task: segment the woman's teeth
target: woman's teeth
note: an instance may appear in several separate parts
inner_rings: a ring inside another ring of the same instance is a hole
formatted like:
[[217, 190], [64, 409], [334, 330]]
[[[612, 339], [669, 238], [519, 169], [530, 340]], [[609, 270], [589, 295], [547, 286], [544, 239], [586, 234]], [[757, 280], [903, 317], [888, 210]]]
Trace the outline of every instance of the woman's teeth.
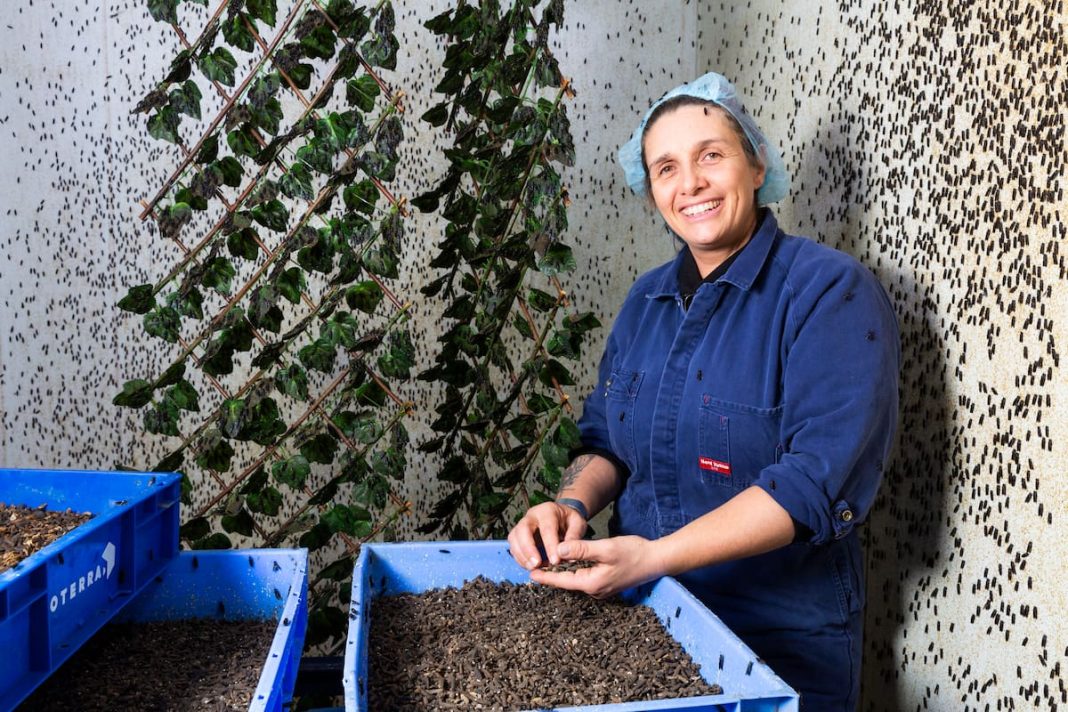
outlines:
[[685, 208], [681, 211], [684, 215], [692, 217], [707, 211], [713, 210], [719, 206], [722, 202], [722, 200], [714, 200]]

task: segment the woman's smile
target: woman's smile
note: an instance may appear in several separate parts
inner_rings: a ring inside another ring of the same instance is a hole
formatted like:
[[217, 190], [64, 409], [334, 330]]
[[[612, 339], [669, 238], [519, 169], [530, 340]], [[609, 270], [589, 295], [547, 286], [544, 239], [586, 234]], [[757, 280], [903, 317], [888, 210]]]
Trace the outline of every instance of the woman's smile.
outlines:
[[702, 219], [709, 217], [722, 205], [723, 200], [711, 200], [683, 208], [680, 212], [687, 217], [695, 220]]

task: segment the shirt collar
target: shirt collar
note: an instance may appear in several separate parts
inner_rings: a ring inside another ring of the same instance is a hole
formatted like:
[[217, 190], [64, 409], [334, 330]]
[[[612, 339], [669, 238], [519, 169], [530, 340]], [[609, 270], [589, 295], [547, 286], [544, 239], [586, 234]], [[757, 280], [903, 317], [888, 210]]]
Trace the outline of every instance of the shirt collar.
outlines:
[[[763, 208], [759, 225], [749, 242], [733, 257], [733, 261], [725, 273], [716, 280], [727, 282], [745, 291], [750, 289], [762, 270], [778, 232], [778, 226], [773, 212], [768, 208]], [[652, 285], [646, 296], [650, 298], [676, 297], [680, 295], [679, 282], [680, 270], [684, 269], [684, 261], [693, 259], [688, 249], [682, 249], [676, 256], [671, 269], [665, 270], [658, 282]]]

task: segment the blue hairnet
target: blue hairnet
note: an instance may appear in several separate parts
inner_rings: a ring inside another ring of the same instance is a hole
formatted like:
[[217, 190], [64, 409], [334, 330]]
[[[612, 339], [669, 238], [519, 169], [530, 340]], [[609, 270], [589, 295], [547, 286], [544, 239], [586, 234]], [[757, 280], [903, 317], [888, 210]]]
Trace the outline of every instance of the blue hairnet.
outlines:
[[627, 183], [638, 195], [644, 196], [646, 192], [645, 186], [646, 170], [642, 160], [642, 140], [649, 117], [655, 109], [669, 99], [679, 96], [689, 96], [712, 102], [723, 108], [739, 123], [758, 157], [762, 157], [765, 167], [765, 179], [757, 194], [757, 204], [762, 205], [779, 201], [787, 195], [789, 179], [779, 150], [768, 141], [745, 110], [732, 84], [723, 76], [714, 72], [710, 72], [693, 81], [674, 88], [654, 103], [644, 115], [629, 141], [619, 149], [618, 158], [624, 171]]

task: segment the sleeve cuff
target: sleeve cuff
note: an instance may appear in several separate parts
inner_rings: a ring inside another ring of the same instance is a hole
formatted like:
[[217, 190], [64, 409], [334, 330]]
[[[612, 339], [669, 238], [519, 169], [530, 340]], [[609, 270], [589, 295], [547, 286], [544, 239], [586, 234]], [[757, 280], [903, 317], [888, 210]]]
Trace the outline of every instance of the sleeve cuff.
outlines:
[[843, 499], [828, 503], [824, 493], [813, 483], [796, 472], [783, 471], [781, 466], [765, 469], [753, 484], [766, 492], [789, 514], [794, 522], [796, 532], [794, 541], [819, 545], [843, 538], [852, 532], [858, 522], [853, 507]]

